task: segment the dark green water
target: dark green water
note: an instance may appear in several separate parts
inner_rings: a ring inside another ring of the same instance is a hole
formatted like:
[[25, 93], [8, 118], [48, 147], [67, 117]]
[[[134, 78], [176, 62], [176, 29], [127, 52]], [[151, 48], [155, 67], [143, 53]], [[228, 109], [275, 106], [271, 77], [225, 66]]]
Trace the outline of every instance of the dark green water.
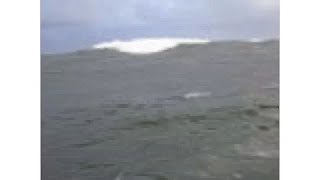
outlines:
[[261, 43], [227, 42], [212, 43], [205, 45], [183, 45], [167, 51], [150, 55], [131, 55], [109, 50], [91, 50], [59, 55], [42, 55], [42, 179], [47, 180], [95, 179], [112, 180], [167, 180], [208, 179], [227, 180], [231, 179], [262, 180], [279, 180], [279, 41], [270, 41]]

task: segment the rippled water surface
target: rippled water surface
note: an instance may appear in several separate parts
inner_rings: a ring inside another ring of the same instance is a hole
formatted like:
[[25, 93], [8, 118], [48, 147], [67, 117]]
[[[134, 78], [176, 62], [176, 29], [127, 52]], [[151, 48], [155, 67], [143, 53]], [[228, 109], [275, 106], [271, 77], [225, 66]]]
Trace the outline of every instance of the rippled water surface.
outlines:
[[170, 180], [207, 179], [228, 180], [232, 179], [261, 180], [278, 179], [279, 171], [279, 52], [279, 41], [270, 41], [257, 43], [231, 42], [219, 42], [202, 45], [182, 45], [176, 48], [159, 53], [147, 55], [132, 55], [110, 50], [90, 50], [58, 55], [42, 55], [42, 180], [83, 180], [87, 179], [120, 180]]

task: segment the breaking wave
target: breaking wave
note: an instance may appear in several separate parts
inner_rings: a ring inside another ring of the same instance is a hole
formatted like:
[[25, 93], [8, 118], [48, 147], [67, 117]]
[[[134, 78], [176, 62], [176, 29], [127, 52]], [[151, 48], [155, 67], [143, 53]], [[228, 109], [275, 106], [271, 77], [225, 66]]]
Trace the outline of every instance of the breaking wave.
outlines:
[[117, 50], [121, 52], [124, 52], [134, 54], [150, 54], [159, 52], [176, 47], [181, 44], [205, 44], [211, 42], [207, 39], [189, 38], [143, 38], [141, 39], [135, 39], [127, 41], [123, 41], [117, 40], [110, 42], [105, 42], [97, 44], [92, 47], [95, 49], [112, 49]]
[[196, 92], [192, 92], [184, 94], [184, 98], [186, 99], [197, 98], [203, 97], [207, 97], [211, 95], [211, 92], [198, 92], [194, 91]]

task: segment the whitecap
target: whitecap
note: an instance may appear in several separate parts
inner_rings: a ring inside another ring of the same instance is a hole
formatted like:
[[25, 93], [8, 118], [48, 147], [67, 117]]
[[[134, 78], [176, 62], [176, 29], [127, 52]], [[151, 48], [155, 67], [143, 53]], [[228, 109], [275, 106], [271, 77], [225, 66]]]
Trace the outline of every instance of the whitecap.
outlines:
[[187, 99], [195, 98], [206, 97], [211, 96], [211, 92], [192, 92], [184, 94], [184, 98]]
[[189, 38], [143, 38], [139, 39], [134, 39], [127, 41], [116, 40], [111, 42], [105, 42], [97, 44], [92, 47], [95, 49], [114, 49], [123, 52], [134, 54], [150, 54], [159, 52], [164, 51], [168, 49], [176, 47], [181, 44], [205, 44], [211, 42], [207, 39]]
[[251, 38], [247, 40], [247, 42], [256, 43], [264, 42], [268, 40], [267, 39], [261, 38]]

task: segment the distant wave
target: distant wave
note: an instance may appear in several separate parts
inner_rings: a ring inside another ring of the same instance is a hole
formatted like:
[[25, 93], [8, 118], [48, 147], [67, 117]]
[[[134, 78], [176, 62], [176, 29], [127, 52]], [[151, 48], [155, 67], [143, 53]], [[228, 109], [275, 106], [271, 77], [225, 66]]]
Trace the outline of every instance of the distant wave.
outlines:
[[257, 43], [270, 41], [272, 39], [262, 38], [252, 38], [248, 39], [242, 41], [245, 42]]
[[159, 52], [164, 51], [168, 49], [176, 47], [181, 44], [205, 44], [210, 42], [210, 41], [206, 39], [190, 38], [143, 38], [139, 39], [135, 39], [128, 41], [122, 41], [118, 40], [110, 42], [105, 42], [97, 44], [92, 47], [95, 49], [114, 49], [123, 52], [134, 54], [150, 54]]
[[200, 92], [194, 91], [196, 92], [191, 92], [184, 94], [184, 98], [187, 99], [195, 98], [206, 97], [211, 96], [211, 92]]
[[250, 42], [255, 43], [267, 41], [266, 39], [260, 38], [251, 38], [246, 41]]

